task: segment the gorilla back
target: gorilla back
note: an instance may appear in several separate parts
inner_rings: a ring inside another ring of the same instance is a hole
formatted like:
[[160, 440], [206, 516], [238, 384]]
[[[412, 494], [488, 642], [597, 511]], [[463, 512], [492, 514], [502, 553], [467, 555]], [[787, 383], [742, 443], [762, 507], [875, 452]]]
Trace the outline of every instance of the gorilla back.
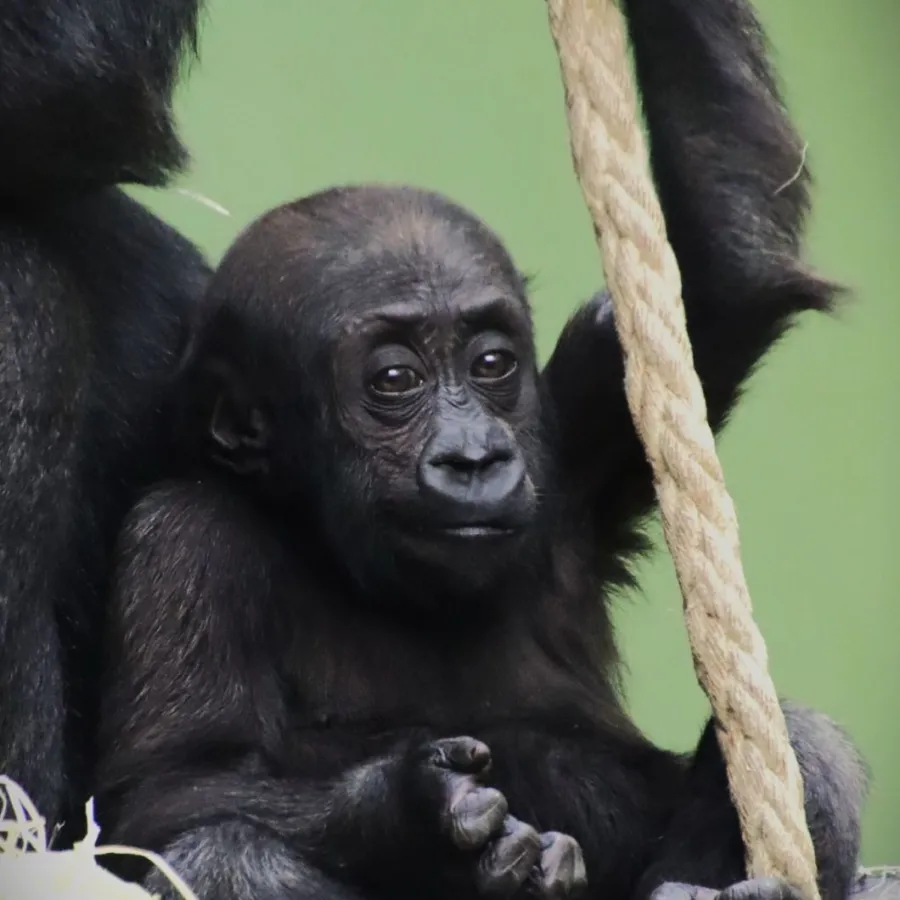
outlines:
[[171, 93], [182, 47], [192, 42], [199, 4], [193, 0], [47, 0], [8, 0], [0, 11], [3, 47], [0, 57], [0, 394], [0, 675], [0, 771], [23, 783], [52, 827], [73, 812], [77, 834], [92, 749], [104, 595], [110, 551], [121, 516], [137, 486], [159, 475], [159, 415], [169, 371], [183, 342], [184, 318], [206, 282], [207, 268], [196, 248], [115, 187], [122, 182], [162, 183], [187, 159], [170, 119]]

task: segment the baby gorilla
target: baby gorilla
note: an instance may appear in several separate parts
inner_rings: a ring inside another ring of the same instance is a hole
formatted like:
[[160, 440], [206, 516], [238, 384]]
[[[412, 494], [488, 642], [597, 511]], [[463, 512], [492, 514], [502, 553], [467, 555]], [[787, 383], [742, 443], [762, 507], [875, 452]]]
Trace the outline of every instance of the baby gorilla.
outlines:
[[[630, 721], [618, 697], [616, 657], [606, 599], [636, 541], [636, 518], [650, 507], [652, 486], [621, 395], [621, 363], [606, 298], [596, 299], [572, 321], [545, 372], [539, 373], [522, 279], [501, 243], [480, 221], [441, 196], [412, 189], [367, 186], [329, 190], [270, 212], [240, 237], [216, 273], [184, 367], [174, 418], [182, 444], [172, 463], [183, 471], [139, 503], [124, 534], [113, 611], [111, 690], [105, 718], [102, 814], [113, 838], [162, 851], [204, 900], [317, 897], [569, 897], [586, 887], [603, 900], [712, 894], [780, 900], [793, 891], [774, 881], [746, 881], [739, 829], [712, 726], [690, 761], [652, 746]], [[793, 740], [804, 776], [825, 898], [843, 900], [854, 871], [863, 780], [855, 755], [836, 728], [811, 713], [787, 710]], [[704, 322], [698, 348], [707, 379], [737, 371], [720, 344], [746, 342], [754, 332], [735, 314]], [[573, 434], [582, 430], [597, 460], [590, 469], [573, 464]], [[716, 371], [704, 365], [708, 340], [717, 342]]]

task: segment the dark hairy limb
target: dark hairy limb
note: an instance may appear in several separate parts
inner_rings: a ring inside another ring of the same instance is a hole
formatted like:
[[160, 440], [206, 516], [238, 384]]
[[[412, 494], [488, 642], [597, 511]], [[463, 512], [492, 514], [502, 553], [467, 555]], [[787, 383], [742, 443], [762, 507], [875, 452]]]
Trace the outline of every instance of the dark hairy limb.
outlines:
[[[454, 896], [510, 894], [526, 884], [535, 896], [565, 895], [584, 885], [584, 868], [578, 847], [570, 837], [555, 833], [542, 834], [509, 815], [504, 795], [478, 780], [491, 758], [486, 746], [468, 737], [405, 742], [393, 753], [353, 766], [334, 778], [273, 776], [247, 760], [225, 771], [193, 776], [184, 769], [171, 777], [147, 778], [129, 796], [114, 831], [117, 840], [159, 849], [176, 868], [185, 849], [202, 858], [204, 849], [224, 841], [236, 827], [249, 826], [281, 844], [285, 853], [348, 884], [371, 890], [397, 893], [397, 872], [405, 871], [403, 895]], [[178, 871], [196, 890], [209, 874], [181, 860]]]
[[[766, 56], [763, 35], [746, 0], [628, 0], [625, 5], [650, 138], [652, 166], [670, 238], [680, 266], [689, 333], [713, 428], [720, 429], [754, 366], [803, 310], [827, 310], [837, 289], [811, 272], [800, 258], [800, 239], [808, 204], [809, 179], [802, 146], [784, 109]], [[556, 411], [562, 476], [586, 495], [613, 549], [630, 550], [626, 523], [649, 510], [653, 497], [649, 470], [629, 416], [622, 387], [623, 366], [608, 296], [600, 294], [576, 314], [564, 331], [543, 374]]]
[[160, 186], [185, 165], [188, 158], [172, 123], [171, 98], [183, 50], [195, 44], [200, 2], [196, 0], [50, 0], [5, 0], [0, 18], [0, 131], [5, 136], [0, 151], [0, 195], [26, 196], [72, 186], [84, 188], [129, 182]]
[[[280, 837], [263, 828], [248, 822], [232, 820], [199, 828], [181, 835], [170, 844], [165, 853], [168, 862], [189, 884], [200, 900], [243, 900], [251, 897], [255, 900], [362, 900], [362, 895], [311, 865], [288, 847]], [[164, 900], [181, 900], [181, 896], [161, 873], [154, 869], [142, 882], [148, 891]]]
[[[721, 891], [720, 900], [758, 897], [763, 900], [790, 900], [790, 889], [775, 879], [744, 882], [743, 848], [737, 816], [730, 799], [724, 762], [716, 738], [713, 723], [708, 724], [691, 763], [675, 813], [656, 852], [655, 858], [642, 878], [636, 896], [642, 900], [687, 900], [684, 890], [696, 890], [696, 886]], [[804, 781], [806, 815], [816, 853], [819, 887], [823, 900], [846, 900], [855, 881], [860, 845], [860, 816], [867, 785], [867, 771], [847, 737], [825, 716], [793, 705], [783, 704], [790, 737]]]

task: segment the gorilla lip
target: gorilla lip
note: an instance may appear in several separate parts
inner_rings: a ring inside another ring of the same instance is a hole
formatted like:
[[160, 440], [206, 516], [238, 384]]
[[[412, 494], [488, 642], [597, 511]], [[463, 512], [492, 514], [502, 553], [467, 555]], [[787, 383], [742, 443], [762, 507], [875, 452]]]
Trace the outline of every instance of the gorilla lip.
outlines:
[[496, 524], [488, 523], [470, 523], [470, 524], [447, 526], [440, 529], [441, 532], [449, 536], [469, 539], [489, 537], [499, 537], [510, 536], [514, 533], [514, 529]]

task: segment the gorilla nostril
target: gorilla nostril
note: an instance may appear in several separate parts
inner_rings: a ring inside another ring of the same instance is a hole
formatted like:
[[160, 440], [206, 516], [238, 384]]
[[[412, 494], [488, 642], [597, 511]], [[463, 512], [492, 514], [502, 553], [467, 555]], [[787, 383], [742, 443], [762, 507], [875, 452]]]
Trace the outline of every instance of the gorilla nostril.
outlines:
[[469, 477], [487, 470], [496, 465], [511, 462], [513, 458], [512, 452], [505, 448], [498, 448], [476, 453], [470, 453], [455, 451], [445, 452], [434, 457], [429, 464], [436, 468], [450, 469], [454, 474]]

